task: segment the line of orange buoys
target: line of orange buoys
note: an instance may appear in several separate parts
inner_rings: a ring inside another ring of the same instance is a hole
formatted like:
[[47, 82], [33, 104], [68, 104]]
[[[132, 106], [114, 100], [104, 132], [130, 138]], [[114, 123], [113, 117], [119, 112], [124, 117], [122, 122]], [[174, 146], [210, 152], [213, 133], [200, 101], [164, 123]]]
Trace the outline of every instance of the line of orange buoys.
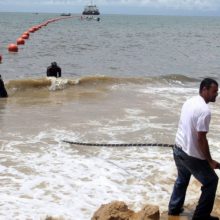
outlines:
[[[61, 17], [50, 19], [40, 24], [34, 26], [30, 28], [26, 31], [22, 33], [20, 37], [17, 38], [16, 43], [12, 43], [8, 45], [8, 51], [10, 52], [17, 53], [19, 50], [18, 46], [20, 45], [24, 45], [25, 44], [25, 40], [29, 39], [30, 35], [44, 27], [45, 27], [49, 24], [63, 19], [73, 18], [73, 16], [70, 16], [66, 17]], [[0, 53], [0, 64], [2, 61], [2, 56]]]

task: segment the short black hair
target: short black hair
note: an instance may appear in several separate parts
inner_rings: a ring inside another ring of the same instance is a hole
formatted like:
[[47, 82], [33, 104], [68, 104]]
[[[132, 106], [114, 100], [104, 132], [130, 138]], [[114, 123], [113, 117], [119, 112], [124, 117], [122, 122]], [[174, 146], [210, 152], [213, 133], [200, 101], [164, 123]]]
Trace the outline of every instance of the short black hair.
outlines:
[[210, 78], [206, 78], [202, 80], [200, 84], [200, 87], [199, 92], [201, 93], [203, 88], [206, 87], [208, 90], [210, 88], [212, 84], [216, 84], [214, 85], [218, 86], [218, 84], [216, 80]]

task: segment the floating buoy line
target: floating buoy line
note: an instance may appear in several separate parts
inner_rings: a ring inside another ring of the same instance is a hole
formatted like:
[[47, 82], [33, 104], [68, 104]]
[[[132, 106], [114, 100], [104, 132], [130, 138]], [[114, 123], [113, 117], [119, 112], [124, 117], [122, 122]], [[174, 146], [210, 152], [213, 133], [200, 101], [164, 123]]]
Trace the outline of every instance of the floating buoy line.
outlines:
[[[77, 16], [69, 16], [67, 17], [59, 17], [47, 20], [42, 23], [39, 24], [31, 27], [26, 31], [24, 32], [17, 38], [16, 43], [10, 43], [7, 48], [8, 50], [8, 52], [17, 53], [19, 50], [19, 45], [24, 45], [26, 40], [30, 38], [30, 35], [34, 33], [42, 28], [47, 26], [48, 24], [59, 21], [65, 19], [73, 18], [74, 17], [79, 17]], [[2, 61], [2, 54], [0, 54], [0, 64]]]

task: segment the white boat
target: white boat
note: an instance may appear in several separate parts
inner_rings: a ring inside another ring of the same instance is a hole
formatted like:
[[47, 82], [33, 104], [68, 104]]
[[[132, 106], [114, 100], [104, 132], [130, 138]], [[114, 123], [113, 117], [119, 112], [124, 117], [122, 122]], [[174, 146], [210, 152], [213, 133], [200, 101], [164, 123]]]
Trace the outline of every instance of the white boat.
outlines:
[[92, 3], [92, 2], [91, 0], [91, 4], [86, 6], [85, 7], [82, 13], [84, 15], [100, 15], [99, 8], [98, 10], [97, 6]]

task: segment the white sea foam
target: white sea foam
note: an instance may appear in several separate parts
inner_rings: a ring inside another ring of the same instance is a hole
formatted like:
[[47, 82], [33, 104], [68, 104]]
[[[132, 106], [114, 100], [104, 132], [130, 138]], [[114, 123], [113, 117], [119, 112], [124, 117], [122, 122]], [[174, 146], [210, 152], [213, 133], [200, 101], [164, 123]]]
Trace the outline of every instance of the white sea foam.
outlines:
[[[138, 210], [146, 203], [154, 203], [159, 205], [162, 211], [166, 210], [175, 176], [175, 172], [174, 163], [172, 159], [172, 150], [169, 148], [141, 148], [135, 147], [125, 148], [91, 147], [70, 145], [61, 141], [67, 139], [75, 141], [81, 141], [82, 136], [80, 134], [63, 130], [49, 130], [34, 137], [30, 137], [14, 142], [8, 143], [1, 155], [1, 185], [0, 189], [1, 193], [1, 204], [0, 217], [7, 220], [18, 219], [42, 219], [47, 216], [59, 216], [69, 220], [76, 219], [84, 220], [90, 219], [95, 210], [102, 204], [110, 202], [114, 200], [122, 200], [129, 204], [129, 207]], [[188, 203], [194, 196], [189, 194], [187, 199]]]
[[61, 90], [67, 87], [68, 81], [68, 79], [61, 78], [49, 77], [48, 77], [51, 81], [51, 87], [50, 85], [49, 90], [53, 91], [57, 90]]
[[[195, 93], [194, 89], [170, 88], [153, 88], [141, 89], [135, 86], [128, 86], [122, 91], [123, 95], [130, 89], [136, 99], [131, 100], [136, 103], [121, 105], [117, 112], [112, 111], [111, 107], [103, 118], [97, 109], [103, 104], [93, 109], [93, 105], [83, 103], [80, 107], [86, 107], [91, 113], [88, 118], [84, 111], [79, 120], [77, 112], [73, 113], [73, 106], [77, 110], [77, 106], [66, 103], [59, 107], [61, 112], [58, 123], [48, 120], [47, 117], [57, 118], [57, 106], [50, 106], [50, 111], [42, 124], [36, 123], [40, 127], [41, 133], [23, 133], [19, 131], [15, 133], [3, 132], [2, 136], [0, 154], [0, 165], [1, 177], [0, 186], [1, 200], [0, 219], [6, 220], [19, 219], [31, 219], [36, 220], [43, 219], [47, 216], [57, 216], [66, 220], [88, 220], [101, 205], [116, 200], [124, 200], [132, 209], [139, 210], [147, 203], [159, 204], [161, 211], [166, 211], [176, 174], [176, 170], [172, 156], [172, 149], [160, 147], [129, 147], [125, 148], [78, 146], [65, 143], [61, 140], [69, 140], [79, 142], [112, 143], [128, 143], [132, 142], [143, 143], [173, 143], [177, 124], [179, 111], [184, 98]], [[209, 139], [213, 154], [216, 159], [220, 159], [219, 138], [210, 134]], [[186, 205], [198, 199], [199, 190], [191, 184], [186, 199]], [[212, 129], [216, 132], [220, 130], [218, 123], [218, 105], [214, 107], [214, 117]], [[61, 121], [63, 112], [68, 116], [62, 118], [71, 122]], [[50, 129], [52, 123], [57, 129]], [[49, 126], [45, 126], [48, 122]]]

